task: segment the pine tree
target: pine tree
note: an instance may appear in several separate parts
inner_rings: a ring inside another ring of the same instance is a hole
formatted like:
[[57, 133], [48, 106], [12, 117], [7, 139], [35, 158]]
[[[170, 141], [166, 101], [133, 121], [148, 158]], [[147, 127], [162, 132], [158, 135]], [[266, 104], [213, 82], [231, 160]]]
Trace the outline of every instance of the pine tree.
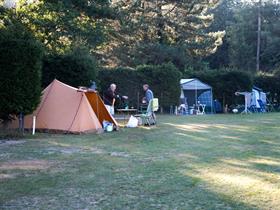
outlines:
[[206, 30], [211, 24], [213, 20], [213, 15], [209, 13], [209, 9], [214, 7], [218, 4], [218, 0], [203, 0], [199, 1], [193, 0], [186, 1], [178, 0], [126, 0], [120, 0], [115, 3], [114, 7], [118, 8], [120, 21], [117, 40], [121, 40], [121, 48], [125, 48], [124, 52], [128, 53], [135, 46], [150, 43], [157, 43], [172, 46], [177, 46], [184, 47], [187, 52], [190, 56], [203, 56], [216, 52], [217, 47], [221, 45], [224, 32], [206, 32]]

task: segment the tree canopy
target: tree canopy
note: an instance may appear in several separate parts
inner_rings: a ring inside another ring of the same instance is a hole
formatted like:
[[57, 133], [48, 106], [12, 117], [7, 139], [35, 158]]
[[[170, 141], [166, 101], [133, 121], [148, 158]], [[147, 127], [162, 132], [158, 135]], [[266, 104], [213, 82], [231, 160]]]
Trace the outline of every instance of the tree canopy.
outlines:
[[118, 22], [114, 22], [112, 25], [115, 31], [110, 42], [106, 52], [111, 56], [117, 57], [114, 61], [119, 61], [120, 65], [133, 62], [134, 57], [139, 48], [145, 45], [148, 47], [152, 45], [164, 45], [168, 47], [178, 47], [183, 48], [186, 53], [185, 58], [197, 56], [204, 56], [215, 52], [218, 46], [222, 44], [223, 31], [219, 31], [207, 32], [206, 30], [211, 24], [213, 20], [213, 16], [209, 11], [209, 9], [216, 6], [218, 1], [209, 0], [197, 1], [182, 1], [164, 0], [156, 1], [148, 0], [128, 1], [118, 0], [112, 5], [115, 10], [118, 11]]

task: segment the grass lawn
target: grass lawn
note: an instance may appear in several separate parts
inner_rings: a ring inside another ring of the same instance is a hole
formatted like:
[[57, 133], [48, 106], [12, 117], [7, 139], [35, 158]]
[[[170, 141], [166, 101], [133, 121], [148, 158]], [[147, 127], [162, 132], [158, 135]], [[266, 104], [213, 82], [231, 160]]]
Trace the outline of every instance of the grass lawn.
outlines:
[[22, 141], [0, 143], [0, 209], [141, 209], [239, 209], [280, 209], [280, 114], [255, 114], [246, 116], [236, 115], [220, 115], [188, 117], [159, 116], [159, 126], [151, 128], [121, 129], [119, 132], [107, 133], [100, 135], [54, 135], [40, 134], [34, 139], [26, 139]]

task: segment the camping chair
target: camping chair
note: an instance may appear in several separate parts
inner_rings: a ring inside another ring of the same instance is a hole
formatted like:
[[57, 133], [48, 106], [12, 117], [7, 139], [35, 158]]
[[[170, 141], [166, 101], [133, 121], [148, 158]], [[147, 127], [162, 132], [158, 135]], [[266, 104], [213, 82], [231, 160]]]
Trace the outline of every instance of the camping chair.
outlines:
[[139, 117], [141, 118], [144, 125], [149, 125], [149, 126], [153, 124], [156, 124], [156, 117], [154, 112], [157, 111], [158, 111], [159, 107], [158, 98], [153, 98], [155, 99], [150, 100], [146, 111], [143, 113], [139, 115], [135, 115], [135, 117]]

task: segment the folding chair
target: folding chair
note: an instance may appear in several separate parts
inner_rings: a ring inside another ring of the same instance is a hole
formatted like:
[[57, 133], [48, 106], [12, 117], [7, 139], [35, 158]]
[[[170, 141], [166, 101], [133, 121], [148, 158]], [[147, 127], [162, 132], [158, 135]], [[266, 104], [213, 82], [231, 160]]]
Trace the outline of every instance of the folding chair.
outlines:
[[143, 113], [139, 115], [135, 115], [135, 117], [139, 117], [141, 118], [144, 125], [149, 125], [149, 126], [153, 124], [156, 124], [156, 117], [154, 112], [158, 111], [159, 107], [158, 98], [153, 98], [155, 99], [150, 100], [146, 111]]

